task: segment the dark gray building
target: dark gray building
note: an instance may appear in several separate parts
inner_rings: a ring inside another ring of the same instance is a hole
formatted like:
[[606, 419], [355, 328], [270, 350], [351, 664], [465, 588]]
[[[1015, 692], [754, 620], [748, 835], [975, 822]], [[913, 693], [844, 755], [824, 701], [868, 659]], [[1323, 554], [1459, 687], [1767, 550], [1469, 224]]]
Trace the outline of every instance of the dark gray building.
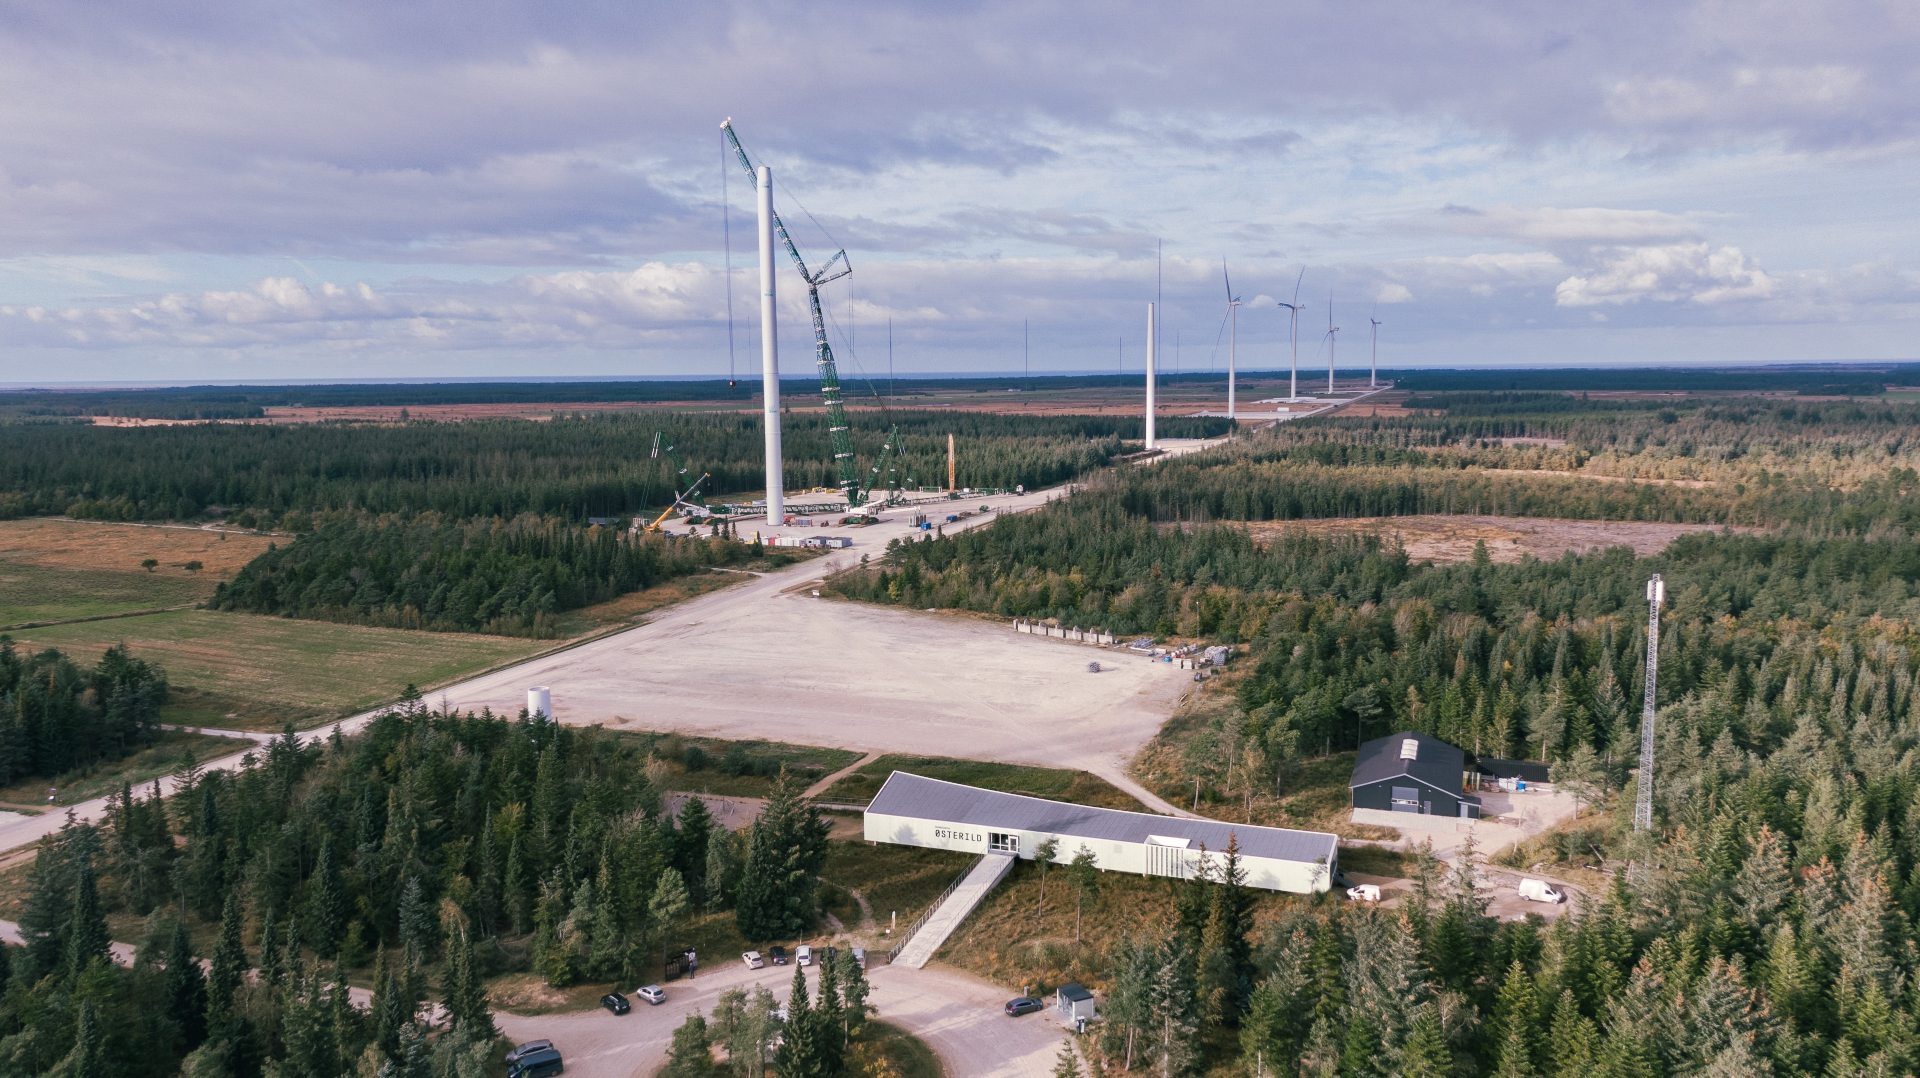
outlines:
[[1464, 792], [1468, 787], [1468, 769], [1464, 750], [1429, 735], [1405, 731], [1369, 741], [1360, 747], [1350, 784], [1353, 808], [1413, 813], [1470, 819], [1480, 818], [1482, 804], [1477, 796]]

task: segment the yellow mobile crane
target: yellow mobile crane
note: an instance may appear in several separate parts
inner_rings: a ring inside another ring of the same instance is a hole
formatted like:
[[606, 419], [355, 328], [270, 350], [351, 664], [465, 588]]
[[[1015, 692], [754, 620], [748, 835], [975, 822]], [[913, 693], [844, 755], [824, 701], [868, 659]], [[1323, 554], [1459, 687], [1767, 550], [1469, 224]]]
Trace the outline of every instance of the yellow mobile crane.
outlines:
[[[665, 453], [674, 469], [676, 487], [672, 501], [644, 530], [648, 532], [657, 532], [668, 517], [684, 506], [691, 512], [695, 507], [706, 509], [705, 505], [697, 500], [699, 488], [710, 478], [709, 473], [702, 473], [690, 482], [682, 492], [678, 484], [692, 474], [671, 443], [664, 446]], [[651, 456], [657, 460], [662, 454], [662, 436], [660, 432], [655, 433]]]

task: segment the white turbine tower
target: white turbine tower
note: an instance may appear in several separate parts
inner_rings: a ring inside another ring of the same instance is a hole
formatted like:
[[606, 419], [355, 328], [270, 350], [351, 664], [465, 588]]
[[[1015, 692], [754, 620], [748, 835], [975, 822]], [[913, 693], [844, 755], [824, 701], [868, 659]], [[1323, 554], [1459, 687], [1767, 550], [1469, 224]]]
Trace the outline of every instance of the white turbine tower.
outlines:
[[1337, 334], [1341, 329], [1333, 324], [1333, 302], [1330, 295], [1329, 300], [1329, 328], [1326, 334], [1329, 358], [1328, 391], [1329, 397], [1334, 393], [1335, 371], [1335, 347]]
[[1383, 324], [1379, 319], [1370, 317], [1372, 337], [1372, 351], [1370, 365], [1369, 389], [1377, 389], [1377, 342], [1378, 328]]
[[1229, 328], [1229, 368], [1227, 402], [1228, 417], [1231, 423], [1237, 419], [1236, 396], [1236, 354], [1237, 332], [1237, 308], [1242, 302], [1232, 291], [1226, 262], [1223, 257], [1223, 281], [1226, 287]]
[[1304, 275], [1304, 265], [1296, 279], [1296, 286], [1292, 303], [1281, 301], [1276, 306], [1288, 309], [1290, 313], [1291, 370], [1289, 400], [1298, 400], [1298, 353], [1297, 320], [1301, 308], [1298, 302], [1299, 287]]

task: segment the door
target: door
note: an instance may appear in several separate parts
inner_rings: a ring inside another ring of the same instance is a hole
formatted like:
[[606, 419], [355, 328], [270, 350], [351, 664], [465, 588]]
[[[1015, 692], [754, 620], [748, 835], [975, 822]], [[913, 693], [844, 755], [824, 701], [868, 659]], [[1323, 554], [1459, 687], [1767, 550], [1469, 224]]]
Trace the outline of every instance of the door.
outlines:
[[1019, 854], [1019, 839], [1017, 835], [1006, 833], [999, 833], [989, 832], [989, 852]]
[[1419, 813], [1423, 811], [1419, 788], [1411, 787], [1393, 786], [1390, 791], [1391, 795], [1391, 811]]

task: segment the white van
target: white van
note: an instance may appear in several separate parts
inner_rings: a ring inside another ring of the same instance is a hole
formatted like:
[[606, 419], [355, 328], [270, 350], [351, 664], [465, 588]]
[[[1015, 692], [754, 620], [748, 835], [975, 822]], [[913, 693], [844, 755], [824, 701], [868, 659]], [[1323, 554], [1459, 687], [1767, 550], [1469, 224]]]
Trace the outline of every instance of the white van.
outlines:
[[1517, 891], [1520, 898], [1531, 901], [1550, 903], [1558, 903], [1565, 900], [1565, 894], [1543, 881], [1535, 879], [1522, 879], [1518, 885]]

